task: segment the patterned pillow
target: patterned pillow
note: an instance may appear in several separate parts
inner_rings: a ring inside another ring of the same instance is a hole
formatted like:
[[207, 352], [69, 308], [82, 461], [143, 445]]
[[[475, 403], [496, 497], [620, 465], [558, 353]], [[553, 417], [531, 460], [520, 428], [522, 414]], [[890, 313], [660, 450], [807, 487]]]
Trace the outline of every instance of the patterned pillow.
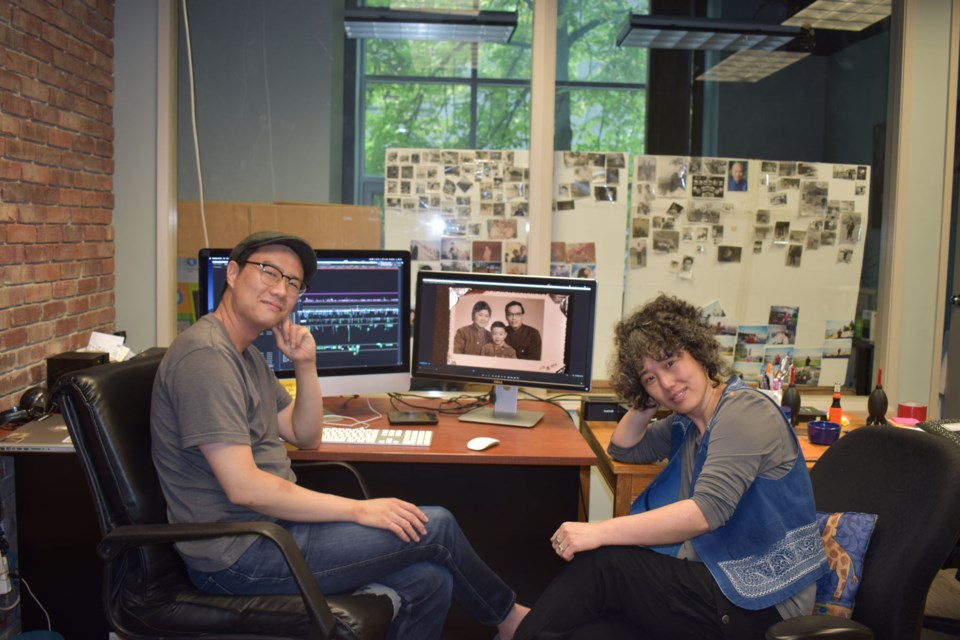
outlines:
[[817, 585], [814, 613], [847, 618], [851, 617], [860, 581], [864, 557], [877, 520], [877, 515], [854, 512], [828, 513], [817, 512], [817, 518], [830, 570], [818, 580]]

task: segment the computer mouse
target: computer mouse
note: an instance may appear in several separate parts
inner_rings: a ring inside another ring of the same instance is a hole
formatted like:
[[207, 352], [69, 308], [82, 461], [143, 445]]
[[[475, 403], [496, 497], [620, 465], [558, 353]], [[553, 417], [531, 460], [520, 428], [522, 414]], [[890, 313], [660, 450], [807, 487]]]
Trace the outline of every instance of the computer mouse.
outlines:
[[474, 451], [481, 451], [496, 445], [500, 442], [498, 439], [491, 437], [477, 437], [470, 440], [467, 444], [468, 448]]

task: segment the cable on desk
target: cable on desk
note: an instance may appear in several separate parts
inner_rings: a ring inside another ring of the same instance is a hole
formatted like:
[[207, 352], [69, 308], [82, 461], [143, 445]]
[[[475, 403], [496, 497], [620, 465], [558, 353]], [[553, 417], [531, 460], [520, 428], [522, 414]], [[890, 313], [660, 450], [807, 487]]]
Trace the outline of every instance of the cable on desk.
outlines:
[[[476, 396], [467, 394], [463, 394], [450, 398], [442, 399], [437, 407], [433, 403], [436, 399], [429, 396], [415, 394], [394, 392], [388, 394], [392, 407], [399, 410], [405, 407], [419, 410], [430, 411], [448, 415], [459, 415], [490, 404], [489, 393]], [[430, 401], [430, 404], [417, 404], [417, 401]]]
[[47, 622], [47, 630], [52, 631], [52, 625], [49, 613], [47, 611], [29, 586], [26, 580], [22, 576], [18, 578], [28, 593], [43, 613]]
[[[369, 428], [371, 422], [383, 418], [383, 414], [376, 410], [370, 401], [369, 395], [363, 397], [365, 397], [369, 410], [374, 414], [374, 417], [361, 420], [350, 416], [345, 416], [337, 414], [325, 414], [322, 426], [362, 428]], [[334, 421], [327, 421], [331, 417]]]

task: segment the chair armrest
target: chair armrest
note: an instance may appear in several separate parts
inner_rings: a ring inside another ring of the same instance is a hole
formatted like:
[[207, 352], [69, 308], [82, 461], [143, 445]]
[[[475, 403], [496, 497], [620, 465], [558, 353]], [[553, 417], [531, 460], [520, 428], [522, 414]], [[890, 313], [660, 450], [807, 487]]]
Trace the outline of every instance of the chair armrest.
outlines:
[[371, 494], [368, 487], [358, 469], [349, 463], [341, 461], [292, 461], [293, 470], [297, 473], [299, 479], [301, 472], [308, 472], [326, 468], [340, 468], [352, 474], [362, 494], [364, 499], [371, 499]]
[[304, 558], [289, 532], [274, 522], [266, 521], [246, 521], [221, 523], [187, 523], [119, 526], [106, 534], [98, 545], [97, 554], [104, 560], [112, 560], [126, 549], [153, 544], [164, 544], [185, 541], [244, 535], [256, 535], [267, 538], [277, 546], [288, 566], [302, 596], [305, 608], [314, 628], [320, 632], [322, 638], [329, 638], [338, 622], [331, 611]]
[[872, 631], [862, 624], [853, 620], [826, 615], [807, 615], [784, 620], [773, 625], [767, 630], [765, 636], [766, 640], [801, 640], [827, 638], [831, 640], [872, 640], [874, 636]]

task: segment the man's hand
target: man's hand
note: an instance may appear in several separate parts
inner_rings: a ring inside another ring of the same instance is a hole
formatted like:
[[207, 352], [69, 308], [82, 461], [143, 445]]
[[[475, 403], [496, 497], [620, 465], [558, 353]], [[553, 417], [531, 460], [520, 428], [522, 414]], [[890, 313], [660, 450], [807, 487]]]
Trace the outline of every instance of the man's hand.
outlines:
[[388, 530], [405, 542], [420, 540], [420, 535], [426, 534], [424, 523], [428, 521], [427, 516], [414, 504], [395, 498], [385, 498], [359, 501], [358, 505], [357, 524]]
[[308, 328], [294, 323], [287, 317], [284, 321], [273, 327], [274, 336], [278, 347], [283, 354], [296, 364], [313, 364], [316, 360], [316, 343]]

